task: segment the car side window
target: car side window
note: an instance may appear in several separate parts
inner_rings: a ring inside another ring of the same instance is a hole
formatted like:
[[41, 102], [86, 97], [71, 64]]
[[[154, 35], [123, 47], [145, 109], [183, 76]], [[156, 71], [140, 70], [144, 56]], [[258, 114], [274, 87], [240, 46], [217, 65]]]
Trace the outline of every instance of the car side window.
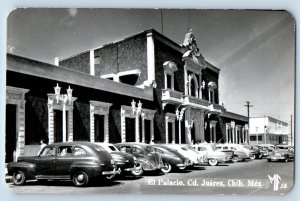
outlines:
[[227, 150], [228, 148], [229, 147], [225, 146], [222, 148]]
[[57, 155], [60, 156], [71, 156], [72, 154], [72, 147], [68, 146], [62, 146], [64, 147], [60, 147], [59, 146]]
[[231, 150], [238, 150], [234, 147], [230, 147]]
[[84, 148], [79, 147], [75, 147], [73, 151], [73, 155], [75, 156], [79, 156], [86, 155], [87, 154], [86, 150], [82, 149]]
[[217, 147], [214, 149], [218, 150], [222, 149], [222, 147]]
[[133, 147], [132, 152], [138, 154], [142, 154], [144, 152], [142, 150], [136, 147]]
[[55, 156], [55, 147], [45, 147], [47, 148], [43, 149], [43, 152], [39, 155], [42, 156]]
[[131, 147], [123, 146], [121, 148], [120, 146], [120, 151], [123, 152], [127, 153], [131, 153]]

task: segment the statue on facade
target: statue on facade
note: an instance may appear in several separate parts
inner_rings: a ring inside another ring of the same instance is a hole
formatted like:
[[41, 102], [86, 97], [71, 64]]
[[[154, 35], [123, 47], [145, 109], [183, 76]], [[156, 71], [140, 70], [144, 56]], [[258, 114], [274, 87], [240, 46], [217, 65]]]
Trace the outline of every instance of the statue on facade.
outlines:
[[194, 33], [193, 34], [192, 29], [189, 29], [189, 31], [185, 36], [184, 42], [183, 42], [182, 46], [188, 48], [189, 50], [185, 53], [189, 55], [193, 54], [191, 55], [195, 57], [196, 57], [200, 56], [199, 47], [198, 49], [197, 44]]

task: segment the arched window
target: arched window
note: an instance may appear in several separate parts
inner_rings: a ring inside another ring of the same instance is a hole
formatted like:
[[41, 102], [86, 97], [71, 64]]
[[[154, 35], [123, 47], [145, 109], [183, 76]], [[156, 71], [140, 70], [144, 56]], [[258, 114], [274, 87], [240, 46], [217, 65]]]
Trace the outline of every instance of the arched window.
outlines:
[[209, 97], [209, 102], [211, 103], [215, 103], [215, 89], [217, 89], [217, 84], [214, 82], [210, 82], [208, 83]]
[[192, 75], [191, 73], [188, 77], [189, 93], [190, 96], [193, 96], [198, 98], [199, 97], [198, 92], [199, 91], [198, 80], [194, 73]]
[[168, 61], [167, 61], [163, 63], [164, 73], [165, 85], [165, 89], [170, 89], [174, 90], [174, 72], [178, 70], [177, 66], [174, 62]]

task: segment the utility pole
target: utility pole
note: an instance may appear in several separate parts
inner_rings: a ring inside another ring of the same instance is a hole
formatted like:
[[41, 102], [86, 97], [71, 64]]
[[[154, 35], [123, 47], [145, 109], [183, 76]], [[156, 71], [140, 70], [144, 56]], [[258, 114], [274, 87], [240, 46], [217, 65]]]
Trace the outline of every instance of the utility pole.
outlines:
[[290, 136], [291, 140], [291, 145], [293, 145], [293, 136], [292, 132], [293, 120], [293, 115], [291, 115], [291, 119], [290, 128], [291, 138]]
[[[248, 136], [247, 139], [249, 145], [250, 142], [250, 138], [249, 140], [250, 136], [250, 107], [253, 107], [253, 105], [250, 105], [250, 101], [246, 101], [246, 105], [243, 105], [247, 107], [247, 111], [248, 123]], [[258, 136], [256, 136], [257, 140], [257, 145], [258, 143]]]

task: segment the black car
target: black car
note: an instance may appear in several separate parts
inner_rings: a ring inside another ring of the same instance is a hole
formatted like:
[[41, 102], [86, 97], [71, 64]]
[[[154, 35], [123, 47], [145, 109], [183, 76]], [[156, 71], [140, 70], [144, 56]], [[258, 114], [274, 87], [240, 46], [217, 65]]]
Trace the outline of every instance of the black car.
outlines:
[[120, 169], [121, 172], [128, 172], [132, 171], [134, 172], [139, 170], [134, 170], [141, 168], [137, 161], [136, 157], [131, 154], [124, 152], [119, 151], [117, 147], [110, 143], [103, 143], [95, 142], [95, 144], [100, 146], [110, 153], [114, 160], [116, 165], [117, 165], [118, 169]]
[[131, 170], [132, 174], [136, 176], [140, 176], [142, 175], [144, 171], [152, 171], [159, 170], [164, 167], [163, 166], [163, 162], [161, 157], [150, 145], [142, 143], [128, 142], [127, 143], [123, 143], [115, 144], [115, 146], [121, 151], [125, 151], [123, 152], [129, 153], [135, 156], [138, 164], [139, 163], [141, 167], [142, 168]]
[[14, 185], [23, 185], [28, 180], [34, 179], [41, 180], [73, 180], [74, 185], [79, 187], [86, 186], [91, 178], [99, 178], [104, 179], [108, 176], [119, 174], [116, 168], [115, 162], [110, 154], [102, 148], [92, 143], [86, 142], [63, 142], [59, 143], [54, 143], [43, 148], [37, 156], [20, 156], [17, 162], [12, 162], [7, 165], [8, 171], [8, 175], [12, 175]]

